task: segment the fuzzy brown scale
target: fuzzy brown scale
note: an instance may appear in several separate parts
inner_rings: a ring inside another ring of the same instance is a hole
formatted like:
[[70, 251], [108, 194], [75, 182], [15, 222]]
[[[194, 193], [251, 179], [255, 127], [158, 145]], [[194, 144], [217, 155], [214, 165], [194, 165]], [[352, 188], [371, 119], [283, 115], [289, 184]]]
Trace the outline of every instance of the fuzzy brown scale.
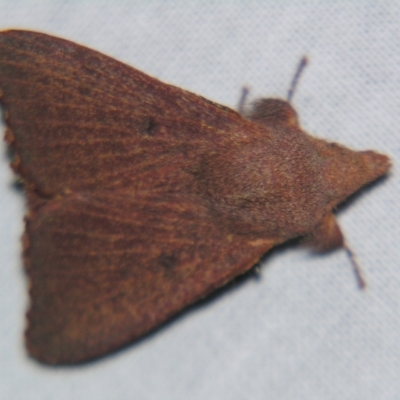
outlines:
[[6, 140], [15, 152], [14, 169], [24, 181], [29, 210], [24, 237], [24, 260], [30, 283], [30, 303], [26, 340], [29, 353], [40, 361], [53, 364], [82, 362], [103, 355], [140, 337], [188, 306], [252, 267], [273, 246], [296, 237], [305, 237], [308, 244], [319, 250], [329, 250], [346, 245], [332, 212], [338, 204], [361, 187], [386, 173], [390, 165], [388, 157], [372, 152], [356, 152], [311, 136], [300, 129], [296, 112], [287, 101], [263, 98], [243, 115], [186, 91], [163, 83], [104, 55], [64, 40], [34, 32], [8, 31], [0, 33], [0, 92], [7, 123]]

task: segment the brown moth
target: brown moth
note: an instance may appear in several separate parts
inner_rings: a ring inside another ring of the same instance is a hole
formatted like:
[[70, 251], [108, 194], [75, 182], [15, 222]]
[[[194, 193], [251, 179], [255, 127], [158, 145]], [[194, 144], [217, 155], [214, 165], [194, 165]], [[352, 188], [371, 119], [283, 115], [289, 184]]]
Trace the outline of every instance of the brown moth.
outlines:
[[6, 139], [16, 155], [12, 166], [24, 183], [28, 206], [24, 239], [24, 260], [30, 283], [30, 306], [26, 336], [27, 346], [32, 356], [45, 363], [77, 363], [103, 355], [145, 334], [187, 306], [251, 268], [272, 247], [293, 238], [302, 237], [320, 251], [345, 246], [333, 212], [336, 206], [361, 187], [386, 173], [390, 165], [388, 157], [369, 151], [355, 152], [340, 145], [315, 138], [301, 130], [296, 113], [288, 102], [274, 99], [260, 99], [245, 117], [230, 109], [160, 81], [97, 52], [67, 41], [43, 34], [23, 31], [0, 32], [0, 89], [7, 127]]

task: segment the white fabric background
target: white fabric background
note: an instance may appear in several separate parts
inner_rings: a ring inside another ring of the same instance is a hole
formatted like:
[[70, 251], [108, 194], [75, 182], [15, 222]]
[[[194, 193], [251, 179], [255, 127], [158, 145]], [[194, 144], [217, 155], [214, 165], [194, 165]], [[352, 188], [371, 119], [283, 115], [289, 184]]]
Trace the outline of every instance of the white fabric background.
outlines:
[[23, 344], [24, 317], [28, 299], [20, 252], [20, 237], [23, 227], [23, 197], [11, 187], [14, 177], [7, 164], [5, 149], [0, 152], [0, 399], [308, 399], [395, 399], [400, 397], [400, 249], [399, 175], [396, 170], [400, 154], [400, 2], [268, 1], [52, 1], [0, 0], [0, 28], [23, 28], [46, 32], [84, 44], [115, 57], [163, 80], [177, 85], [229, 106], [236, 107], [242, 84], [251, 85], [253, 95], [284, 96], [300, 57], [306, 53], [312, 61], [304, 74], [294, 100], [303, 127], [311, 133], [359, 149], [375, 149], [390, 155], [395, 166], [390, 177], [359, 196], [339, 214], [340, 223], [365, 272], [369, 285], [367, 292], [358, 291], [349, 261], [342, 250], [326, 256], [313, 255], [305, 249], [288, 247], [272, 252], [263, 265], [258, 280], [251, 277], [186, 313], [154, 334], [114, 355], [80, 367], [46, 367], [27, 357]]

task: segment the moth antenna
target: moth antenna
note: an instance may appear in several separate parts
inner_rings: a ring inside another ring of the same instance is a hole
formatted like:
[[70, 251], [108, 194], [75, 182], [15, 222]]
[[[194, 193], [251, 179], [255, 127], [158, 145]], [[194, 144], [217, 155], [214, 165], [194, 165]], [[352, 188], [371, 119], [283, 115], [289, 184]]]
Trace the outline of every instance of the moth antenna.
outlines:
[[241, 95], [239, 100], [237, 109], [239, 113], [239, 114], [243, 115], [244, 111], [245, 104], [250, 90], [248, 87], [244, 86], [243, 85]]
[[305, 56], [303, 56], [298, 65], [295, 73], [292, 80], [290, 87], [288, 91], [287, 100], [290, 103], [292, 99], [299, 81], [302, 73], [304, 69], [308, 63], [308, 58]]
[[357, 283], [360, 289], [363, 290], [365, 289], [367, 285], [363, 272], [361, 268], [357, 262], [355, 255], [352, 250], [347, 246], [349, 245], [344, 244], [344, 249], [345, 249], [353, 267], [353, 271], [354, 271], [356, 277]]

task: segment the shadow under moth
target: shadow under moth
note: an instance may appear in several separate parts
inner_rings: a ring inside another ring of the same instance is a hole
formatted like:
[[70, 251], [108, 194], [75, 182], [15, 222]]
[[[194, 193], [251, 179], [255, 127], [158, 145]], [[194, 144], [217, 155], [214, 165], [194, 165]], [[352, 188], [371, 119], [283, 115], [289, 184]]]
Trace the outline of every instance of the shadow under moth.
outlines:
[[26, 341], [29, 353], [42, 362], [54, 364], [78, 363], [103, 355], [140, 337], [182, 310], [251, 268], [272, 247], [294, 238], [303, 237], [306, 244], [323, 251], [346, 246], [332, 211], [351, 194], [386, 173], [390, 166], [389, 157], [370, 151], [355, 152], [340, 145], [313, 137], [301, 130], [295, 111], [287, 100], [261, 99], [244, 115], [184, 90], [164, 83], [102, 54], [65, 40], [39, 33], [13, 30], [0, 32], [0, 94], [7, 127], [5, 136], [14, 153], [13, 168], [24, 184], [28, 210], [23, 245], [24, 261], [30, 284], [30, 303]]

